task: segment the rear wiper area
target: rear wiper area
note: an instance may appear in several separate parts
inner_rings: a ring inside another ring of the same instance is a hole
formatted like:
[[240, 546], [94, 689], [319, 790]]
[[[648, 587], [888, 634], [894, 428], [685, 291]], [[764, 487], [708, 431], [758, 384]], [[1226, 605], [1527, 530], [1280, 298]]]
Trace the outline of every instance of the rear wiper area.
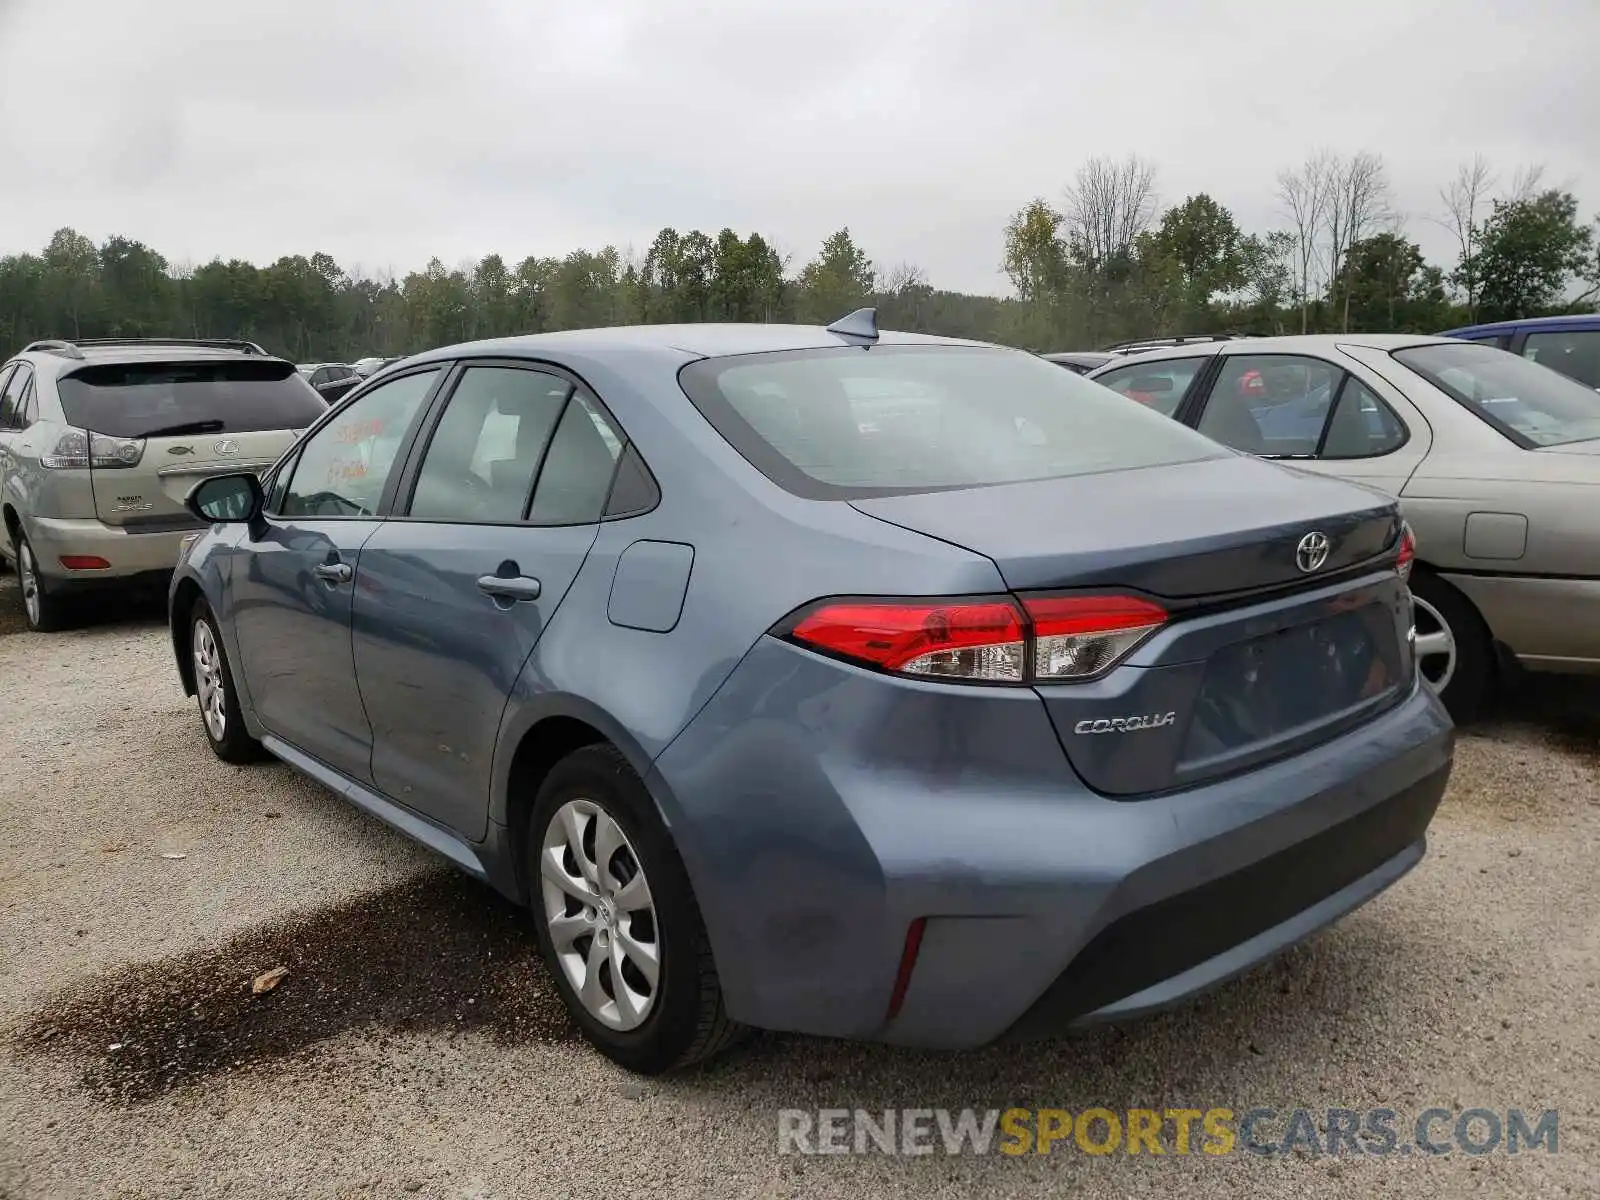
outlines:
[[219, 419], [208, 419], [176, 424], [148, 431], [141, 435], [145, 438], [219, 432], [225, 429], [226, 423]]

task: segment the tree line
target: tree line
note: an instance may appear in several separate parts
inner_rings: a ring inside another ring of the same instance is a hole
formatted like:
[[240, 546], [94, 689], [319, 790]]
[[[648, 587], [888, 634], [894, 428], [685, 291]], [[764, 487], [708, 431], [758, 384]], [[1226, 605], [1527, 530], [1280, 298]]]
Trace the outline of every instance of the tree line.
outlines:
[[142, 242], [115, 235], [98, 244], [70, 227], [57, 232], [41, 252], [0, 256], [0, 349], [11, 351], [34, 339], [145, 336], [245, 337], [301, 362], [401, 354], [475, 338], [603, 325], [714, 320], [827, 322], [865, 304], [876, 304], [884, 327], [992, 340], [1039, 350], [1095, 348], [1118, 340], [1178, 333], [1269, 334], [1330, 331], [1436, 331], [1461, 322], [1590, 309], [1600, 295], [1600, 240], [1569, 189], [1546, 186], [1540, 169], [1520, 169], [1504, 183], [1481, 157], [1465, 165], [1441, 190], [1434, 220], [1449, 231], [1457, 251], [1454, 263], [1428, 263], [1397, 210], [1381, 156], [1320, 153], [1278, 176], [1279, 228], [1246, 232], [1226, 207], [1204, 192], [1162, 208], [1155, 166], [1139, 158], [1094, 159], [1081, 166], [1058, 200], [1034, 199], [1005, 225], [1002, 269], [1015, 295], [1001, 298], [936, 289], [914, 265], [877, 265], [844, 227], [827, 238], [812, 259], [796, 265], [759, 233], [662, 230], [641, 255], [611, 246], [510, 262], [495, 254], [449, 269], [437, 259], [401, 278], [348, 271], [326, 253], [286, 256], [267, 266], [220, 258], [196, 267], [172, 262]]

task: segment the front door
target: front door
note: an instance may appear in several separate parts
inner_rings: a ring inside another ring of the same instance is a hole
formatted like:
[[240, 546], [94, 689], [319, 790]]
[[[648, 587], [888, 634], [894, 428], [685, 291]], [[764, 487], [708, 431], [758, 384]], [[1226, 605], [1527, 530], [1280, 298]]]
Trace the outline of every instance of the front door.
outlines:
[[402, 483], [393, 518], [380, 528], [362, 550], [353, 624], [355, 664], [373, 733], [372, 776], [379, 789], [473, 841], [485, 835], [495, 739], [509, 694], [594, 543], [622, 441], [595, 400], [560, 374], [511, 365], [482, 364], [465, 367], [438, 419], [420, 461]]
[[401, 449], [407, 445], [441, 370], [436, 367], [397, 379], [372, 391], [310, 434], [295, 461], [285, 465], [287, 486], [276, 488], [262, 531], [236, 559], [231, 584], [233, 624], [245, 681], [255, 711], [266, 730], [353, 779], [370, 783], [371, 732], [357, 684], [351, 650], [351, 617], [363, 547], [381, 526], [380, 518]]

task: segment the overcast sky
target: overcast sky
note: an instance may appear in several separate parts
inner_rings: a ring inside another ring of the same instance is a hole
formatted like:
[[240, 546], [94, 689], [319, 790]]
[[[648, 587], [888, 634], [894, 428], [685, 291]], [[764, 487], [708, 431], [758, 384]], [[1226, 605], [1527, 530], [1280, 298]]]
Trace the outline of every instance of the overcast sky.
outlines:
[[1164, 202], [1204, 189], [1232, 209], [1247, 231], [1281, 227], [1273, 176], [1317, 146], [1382, 153], [1414, 237], [1441, 259], [1450, 242], [1425, 220], [1457, 163], [1481, 151], [1509, 176], [1520, 163], [1545, 162], [1549, 181], [1575, 187], [1589, 216], [1600, 208], [1600, 0], [1119, 0], [452, 0], [0, 0], [0, 252], [37, 249], [63, 224], [101, 240], [115, 232], [145, 241], [177, 262], [328, 251], [347, 266], [404, 273], [436, 255], [450, 265], [494, 251], [512, 259], [610, 243], [642, 253], [659, 227], [758, 230], [801, 264], [829, 231], [846, 224], [878, 264], [916, 263], [937, 286], [1002, 293], [1001, 236], [1006, 218], [1035, 194], [1055, 198], [1086, 157], [1136, 152], [1155, 162]]

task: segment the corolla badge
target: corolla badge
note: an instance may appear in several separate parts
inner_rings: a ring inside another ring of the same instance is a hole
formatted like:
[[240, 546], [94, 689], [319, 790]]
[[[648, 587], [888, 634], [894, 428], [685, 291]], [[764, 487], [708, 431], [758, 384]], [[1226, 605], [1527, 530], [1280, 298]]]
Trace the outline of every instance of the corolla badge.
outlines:
[[1084, 720], [1077, 722], [1072, 729], [1075, 734], [1127, 733], [1160, 728], [1175, 724], [1176, 711], [1163, 712], [1125, 717]]
[[1308, 532], [1299, 542], [1296, 551], [1296, 564], [1303, 573], [1312, 573], [1321, 568], [1327, 560], [1330, 549], [1330, 542], [1326, 535], [1319, 531]]
[[240, 449], [239, 441], [232, 438], [224, 438], [215, 442], [213, 448], [216, 454], [224, 456], [239, 454]]

